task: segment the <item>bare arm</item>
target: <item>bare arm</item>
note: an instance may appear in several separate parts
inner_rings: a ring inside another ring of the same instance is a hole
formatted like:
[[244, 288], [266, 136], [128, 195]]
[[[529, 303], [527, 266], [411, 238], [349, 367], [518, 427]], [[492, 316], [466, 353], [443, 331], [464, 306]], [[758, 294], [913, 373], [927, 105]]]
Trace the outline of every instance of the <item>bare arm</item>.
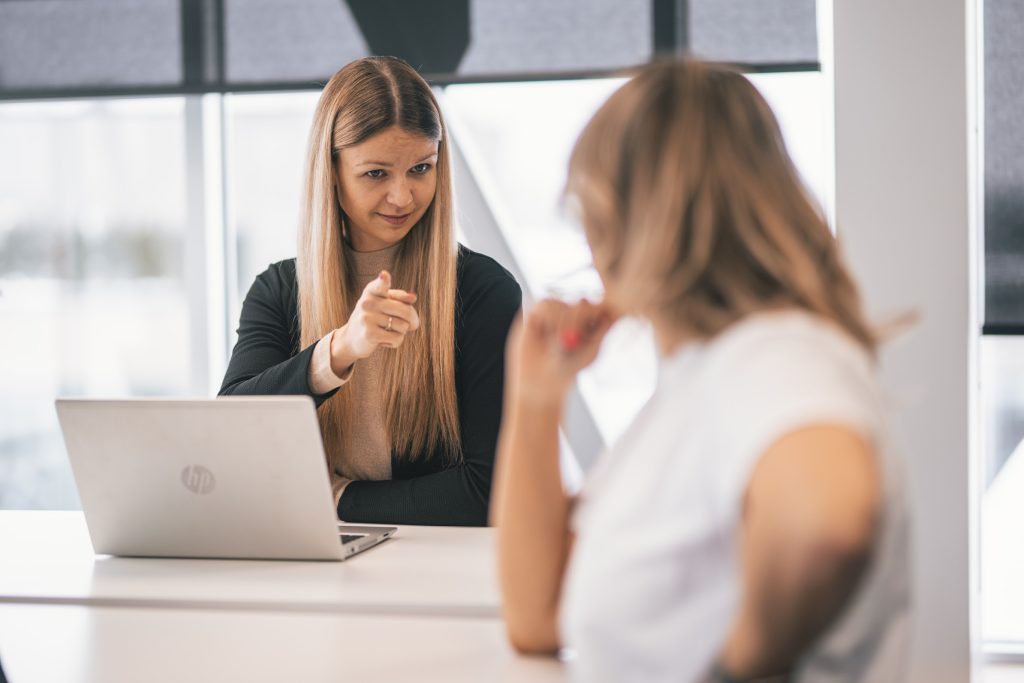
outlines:
[[558, 432], [561, 407], [521, 400], [507, 406], [498, 446], [496, 479], [498, 483], [492, 501], [492, 523], [498, 527], [498, 556], [507, 632], [514, 647], [521, 652], [552, 653], [558, 650], [557, 617], [561, 583], [568, 556], [568, 522], [569, 502], [562, 489], [558, 455]]
[[553, 300], [539, 303], [522, 321], [515, 324], [509, 339], [504, 412], [498, 445], [494, 492], [491, 504], [491, 523], [497, 526], [499, 575], [507, 630], [512, 645], [523, 653], [553, 653], [559, 649], [558, 610], [562, 581], [572, 542], [568, 525], [570, 501], [562, 489], [558, 453], [558, 429], [565, 398], [577, 372], [593, 360], [612, 319], [605, 309], [585, 302], [571, 307]]
[[789, 672], [798, 659], [836, 619], [856, 589], [871, 558], [881, 506], [881, 484], [872, 448], [852, 430], [838, 426], [821, 425], [805, 428], [784, 436], [764, 453], [754, 471], [746, 492], [741, 539], [743, 594], [740, 608], [720, 657], [720, 667], [732, 677], [745, 680]]

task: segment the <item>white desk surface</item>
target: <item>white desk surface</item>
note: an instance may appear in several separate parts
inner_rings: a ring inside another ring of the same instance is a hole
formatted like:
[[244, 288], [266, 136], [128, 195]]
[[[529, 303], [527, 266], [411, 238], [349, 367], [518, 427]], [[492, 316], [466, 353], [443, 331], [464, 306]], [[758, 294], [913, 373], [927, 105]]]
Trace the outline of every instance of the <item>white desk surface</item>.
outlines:
[[517, 656], [506, 642], [501, 621], [493, 618], [385, 616], [130, 608], [118, 608], [0, 604], [0, 660], [11, 683], [154, 683], [187, 681], [193, 683], [243, 681], [247, 683], [298, 681], [304, 683], [378, 681], [383, 682], [452, 683], [488, 681], [562, 682], [568, 678], [564, 666], [555, 659]]
[[495, 617], [500, 614], [492, 529], [403, 526], [395, 538], [343, 562], [305, 562], [118, 558], [94, 555], [81, 512], [0, 511], [0, 603], [21, 603], [132, 607], [175, 607], [344, 613]]

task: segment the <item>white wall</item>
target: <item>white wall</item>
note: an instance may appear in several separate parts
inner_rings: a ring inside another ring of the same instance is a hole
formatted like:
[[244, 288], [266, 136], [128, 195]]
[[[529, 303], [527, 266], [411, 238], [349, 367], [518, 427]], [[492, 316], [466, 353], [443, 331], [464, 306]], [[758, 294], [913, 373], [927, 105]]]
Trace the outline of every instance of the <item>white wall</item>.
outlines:
[[969, 504], [970, 382], [972, 375], [972, 230], [976, 229], [971, 194], [968, 93], [973, 84], [969, 14], [975, 0], [837, 0], [833, 3], [836, 153], [835, 206], [838, 233], [865, 293], [870, 312], [877, 317], [911, 308], [923, 316], [916, 329], [888, 346], [883, 355], [883, 375], [891, 395], [901, 404], [897, 414], [898, 431], [908, 459], [908, 478], [912, 504], [914, 619], [911, 681], [939, 683], [970, 680]]

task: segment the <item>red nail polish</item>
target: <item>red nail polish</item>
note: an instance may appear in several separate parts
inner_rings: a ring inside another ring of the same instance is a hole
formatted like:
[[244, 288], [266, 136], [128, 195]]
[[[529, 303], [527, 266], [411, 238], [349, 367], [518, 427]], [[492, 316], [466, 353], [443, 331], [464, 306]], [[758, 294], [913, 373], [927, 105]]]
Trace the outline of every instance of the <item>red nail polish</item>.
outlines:
[[569, 329], [562, 332], [560, 340], [563, 350], [568, 351], [574, 351], [579, 345], [581, 340], [579, 332], [574, 329]]

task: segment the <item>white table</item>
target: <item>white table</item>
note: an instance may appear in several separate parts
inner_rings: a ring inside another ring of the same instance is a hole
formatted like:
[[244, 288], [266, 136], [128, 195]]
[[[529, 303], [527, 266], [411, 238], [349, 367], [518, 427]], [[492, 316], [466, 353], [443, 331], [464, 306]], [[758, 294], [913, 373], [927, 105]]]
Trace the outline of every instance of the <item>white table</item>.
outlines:
[[306, 562], [114, 558], [94, 555], [81, 512], [0, 511], [0, 603], [83, 605], [101, 607], [160, 607], [432, 616], [495, 617], [500, 615], [492, 529], [402, 526], [396, 537], [345, 562]]
[[554, 658], [518, 657], [506, 643], [501, 620], [490, 618], [350, 615], [185, 609], [119, 608], [0, 604], [0, 657], [11, 683], [150, 683], [259, 682], [414, 681], [421, 683], [476, 683], [480, 681], [510, 681], [563, 682], [566, 678], [564, 667]]

